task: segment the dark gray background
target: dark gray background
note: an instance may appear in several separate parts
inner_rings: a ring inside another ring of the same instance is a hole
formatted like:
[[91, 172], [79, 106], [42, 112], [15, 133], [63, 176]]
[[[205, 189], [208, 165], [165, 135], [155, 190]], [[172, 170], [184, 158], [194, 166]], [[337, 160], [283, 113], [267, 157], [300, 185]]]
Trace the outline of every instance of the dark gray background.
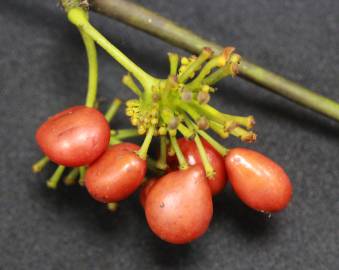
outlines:
[[[148, 228], [136, 195], [122, 204], [117, 214], [110, 214], [99, 204], [90, 199], [85, 190], [78, 188], [65, 188], [62, 184], [56, 192], [46, 189], [44, 182], [53, 171], [53, 165], [38, 175], [31, 174], [30, 167], [41, 155], [34, 141], [34, 132], [41, 122], [49, 116], [69, 106], [82, 103], [85, 96], [87, 70], [85, 53], [78, 32], [67, 21], [54, 0], [1, 1], [0, 18], [0, 147], [0, 269], [233, 269], [338, 269], [338, 204], [339, 186], [338, 147], [339, 127], [337, 123], [302, 108], [240, 79], [229, 79], [219, 84], [219, 91], [212, 101], [215, 106], [226, 112], [237, 114], [255, 114], [257, 122], [258, 142], [252, 147], [260, 150], [281, 164], [291, 177], [294, 187], [293, 201], [287, 210], [270, 218], [250, 210], [232, 195], [230, 188], [215, 200], [214, 218], [207, 235], [187, 246], [171, 246], [157, 239]], [[229, 0], [210, 1], [178, 0], [172, 1], [144, 0], [139, 2], [213, 40], [226, 45], [235, 45], [242, 54], [255, 62], [284, 75], [339, 101], [339, 26], [339, 1], [311, 1]], [[168, 69], [166, 51], [179, 51], [164, 43], [123, 25], [97, 15], [92, 15], [93, 23], [123, 51], [148, 71], [156, 75], [165, 76]], [[133, 96], [121, 84], [122, 69], [101, 50], [100, 55], [100, 95], [109, 99], [116, 95], [125, 98]], [[121, 113], [113, 125], [126, 126], [126, 119]], [[239, 141], [232, 140], [225, 145], [242, 145]]]

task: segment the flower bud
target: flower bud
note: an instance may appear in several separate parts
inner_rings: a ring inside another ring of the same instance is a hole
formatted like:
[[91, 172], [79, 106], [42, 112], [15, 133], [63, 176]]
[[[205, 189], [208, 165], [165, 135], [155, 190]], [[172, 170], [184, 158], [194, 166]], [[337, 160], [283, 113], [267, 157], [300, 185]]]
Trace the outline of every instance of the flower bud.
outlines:
[[137, 126], [139, 122], [140, 121], [136, 118], [135, 117], [131, 118], [131, 123], [133, 126]]
[[154, 102], [158, 102], [160, 99], [161, 98], [159, 94], [157, 93], [153, 93], [152, 96], [152, 101]]
[[177, 129], [178, 126], [180, 122], [178, 118], [177, 117], [173, 117], [169, 122], [168, 124], [168, 128], [171, 130], [173, 130]]
[[182, 65], [186, 65], [189, 64], [189, 59], [186, 57], [182, 57], [181, 59], [181, 63]]
[[159, 135], [166, 135], [167, 131], [165, 127], [160, 127], [158, 131]]
[[192, 93], [191, 91], [187, 89], [183, 89], [181, 96], [182, 100], [185, 101], [191, 101], [193, 97]]
[[133, 110], [132, 110], [128, 108], [125, 110], [125, 114], [130, 117], [133, 116], [134, 113]]
[[210, 98], [210, 97], [209, 93], [205, 93], [207, 92], [200, 91], [198, 94], [197, 99], [200, 104], [207, 104], [209, 102]]
[[209, 124], [208, 119], [204, 116], [202, 116], [197, 122], [198, 127], [199, 129], [204, 130], [209, 128]]
[[257, 135], [255, 133], [251, 132], [249, 132], [249, 133], [241, 137], [241, 140], [248, 143], [252, 143], [256, 141]]
[[210, 88], [212, 88], [208, 85], [203, 85], [201, 89], [202, 92], [209, 93], [210, 92]]
[[142, 135], [146, 133], [146, 129], [144, 125], [140, 125], [138, 128], [138, 134]]

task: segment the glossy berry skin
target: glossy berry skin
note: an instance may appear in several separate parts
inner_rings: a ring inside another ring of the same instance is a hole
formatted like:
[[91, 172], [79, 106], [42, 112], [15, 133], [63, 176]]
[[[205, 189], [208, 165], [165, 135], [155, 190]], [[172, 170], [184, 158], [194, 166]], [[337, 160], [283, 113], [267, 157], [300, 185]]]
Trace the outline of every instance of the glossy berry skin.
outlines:
[[205, 233], [210, 223], [213, 213], [212, 197], [203, 168], [197, 165], [184, 170], [171, 172], [159, 179], [155, 185], [151, 189], [145, 201], [145, 212], [147, 221], [151, 229], [157, 236], [163, 240], [173, 244], [183, 244], [188, 243], [199, 237]]
[[269, 212], [276, 212], [285, 208], [291, 199], [292, 193], [292, 186], [289, 177], [281, 167], [269, 158], [258, 152], [249, 149], [241, 148], [235, 148], [230, 150], [225, 159], [226, 168], [229, 179], [234, 190], [240, 199], [248, 206], [258, 211]]
[[85, 186], [92, 197], [97, 201], [105, 203], [116, 202], [124, 199], [131, 195], [139, 186], [143, 181], [146, 171], [146, 161], [140, 158], [135, 152], [135, 151], [139, 150], [139, 146], [131, 143], [122, 143], [113, 146], [106, 150], [106, 152], [97, 160], [93, 164], [89, 166], [85, 175]]
[[142, 185], [140, 192], [139, 198], [140, 204], [144, 207], [146, 199], [149, 193], [154, 186], [157, 182], [157, 180], [155, 179], [150, 179]]
[[108, 123], [102, 113], [95, 109], [84, 106], [75, 106], [59, 113], [51, 117], [39, 127], [36, 133], [36, 140], [42, 151], [54, 162], [58, 164], [71, 167], [75, 167], [90, 164], [95, 160], [105, 151], [108, 146], [110, 138], [110, 128]]
[[[213, 196], [221, 192], [225, 187], [227, 180], [226, 171], [224, 161], [224, 159], [209, 143], [203, 139], [201, 139], [207, 155], [209, 161], [215, 171], [215, 174], [213, 178], [209, 179], [208, 183]], [[192, 166], [197, 164], [202, 165], [201, 158], [197, 147], [195, 142], [191, 140], [188, 140], [184, 138], [180, 138], [178, 141], [179, 146], [189, 165]], [[177, 167], [177, 161], [172, 162], [172, 167], [174, 163]]]

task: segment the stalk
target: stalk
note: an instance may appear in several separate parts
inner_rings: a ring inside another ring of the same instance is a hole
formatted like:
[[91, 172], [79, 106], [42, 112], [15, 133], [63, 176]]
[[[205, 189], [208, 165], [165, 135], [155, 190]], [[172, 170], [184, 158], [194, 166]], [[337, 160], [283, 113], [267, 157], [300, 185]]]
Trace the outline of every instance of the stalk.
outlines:
[[84, 180], [86, 172], [86, 168], [85, 166], [81, 166], [80, 168], [79, 166], [79, 176], [80, 174], [79, 179], [79, 183], [82, 187], [84, 184]]
[[41, 172], [44, 167], [48, 164], [50, 160], [49, 159], [47, 156], [45, 156], [38, 161], [32, 165], [32, 170], [34, 173]]
[[116, 130], [116, 132], [113, 136], [112, 134], [111, 137], [117, 140], [123, 140], [129, 138], [137, 137], [140, 136], [140, 135], [137, 130], [138, 129], [123, 129], [119, 130]]
[[202, 161], [207, 178], [211, 179], [212, 178], [214, 177], [215, 173], [214, 169], [208, 159], [207, 154], [203, 145], [198, 135], [196, 135], [194, 139], [195, 142], [198, 149], [199, 154]]
[[223, 146], [209, 135], [208, 133], [202, 130], [197, 130], [197, 133], [209, 143], [220, 155], [225, 156], [229, 150]]
[[146, 136], [142, 145], [140, 149], [137, 153], [137, 154], [141, 159], [146, 160], [147, 158], [147, 153], [151, 142], [154, 134], [155, 128], [156, 127], [152, 126], [148, 129]]
[[[222, 50], [222, 46], [203, 38], [187, 29], [180, 26], [168, 19], [158, 14], [135, 3], [124, 0], [90, 0], [92, 10], [122, 22], [159, 38], [175, 46], [183, 49], [195, 54], [199, 54], [204, 47], [209, 47], [217, 53]], [[316, 93], [296, 83], [242, 58], [238, 68], [239, 76], [261, 86], [275, 93], [307, 108], [333, 119], [339, 122], [339, 103]]]
[[67, 175], [64, 179], [64, 184], [69, 186], [75, 184], [80, 172], [79, 169], [80, 168], [73, 168]]
[[178, 54], [170, 53], [168, 53], [168, 55], [170, 66], [170, 74], [171, 76], [175, 76], [177, 74], [177, 70], [179, 65], [179, 58]]
[[173, 148], [177, 157], [179, 164], [179, 168], [180, 170], [184, 170], [188, 168], [188, 164], [177, 142], [177, 140], [175, 136], [168, 136], [170, 137], [170, 141]]
[[136, 78], [143, 86], [146, 92], [147, 90], [151, 91], [151, 87], [155, 83], [156, 79], [144, 71], [132, 61], [116, 47], [112, 44], [98, 31], [91, 25], [86, 16], [85, 11], [80, 8], [73, 8], [68, 11], [68, 17], [69, 21], [75, 25], [95, 41], [99, 45], [120, 64]]
[[84, 32], [79, 28], [80, 33], [81, 35], [86, 49], [88, 62], [88, 87], [86, 101], [86, 106], [89, 107], [94, 107], [96, 100], [97, 93], [98, 77], [98, 68], [97, 55], [95, 43], [94, 43], [93, 39]]
[[168, 168], [167, 161], [167, 143], [166, 136], [161, 136], [160, 139], [160, 154], [159, 158], [156, 163], [156, 167], [161, 170], [166, 170], [167, 166]]
[[117, 98], [115, 98], [112, 102], [105, 114], [105, 117], [108, 122], [111, 122], [114, 117], [116, 114], [121, 104], [121, 100]]
[[65, 169], [65, 166], [59, 165], [52, 176], [51, 177], [46, 183], [47, 187], [48, 187], [52, 189], [56, 189], [59, 181]]
[[142, 91], [140, 89], [135, 83], [131, 75], [128, 72], [128, 74], [123, 76], [122, 81], [122, 83], [135, 93], [138, 97], [142, 96]]
[[[195, 134], [194, 139], [194, 141], [198, 149], [199, 154], [206, 174], [207, 178], [212, 179], [215, 174], [214, 168], [212, 166], [208, 159], [208, 157], [205, 149], [199, 137], [199, 135]], [[186, 123], [191, 129], [195, 130], [194, 124], [191, 121], [186, 114], [184, 117]]]

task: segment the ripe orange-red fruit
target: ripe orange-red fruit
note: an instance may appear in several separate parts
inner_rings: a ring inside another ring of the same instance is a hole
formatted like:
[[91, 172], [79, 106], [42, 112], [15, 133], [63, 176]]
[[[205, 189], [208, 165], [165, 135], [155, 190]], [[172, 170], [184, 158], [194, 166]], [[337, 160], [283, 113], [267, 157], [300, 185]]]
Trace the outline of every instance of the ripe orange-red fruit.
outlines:
[[110, 128], [108, 123], [102, 113], [95, 109], [84, 106], [75, 106], [59, 113], [51, 117], [39, 127], [36, 133], [36, 140], [42, 151], [55, 163], [66, 166], [75, 167], [89, 164], [96, 160], [106, 149], [109, 143], [110, 137]]
[[171, 172], [159, 179], [155, 185], [151, 189], [145, 201], [145, 212], [147, 221], [152, 231], [161, 239], [170, 243], [177, 244], [183, 244], [188, 243], [199, 237], [205, 233], [210, 223], [213, 213], [212, 197], [203, 168], [197, 165], [184, 170]]
[[88, 167], [85, 177], [85, 185], [88, 191], [93, 198], [103, 203], [116, 202], [125, 199], [135, 191], [143, 181], [146, 171], [146, 161], [142, 159], [134, 152], [141, 148], [137, 145], [129, 143], [122, 143], [113, 146], [106, 151], [101, 157]]
[[235, 148], [230, 150], [225, 159], [226, 170], [231, 184], [238, 197], [248, 206], [256, 210], [266, 212], [276, 212], [285, 208], [291, 199], [292, 195], [292, 186], [289, 177], [279, 165], [267, 157], [260, 153], [249, 149], [241, 148]]

